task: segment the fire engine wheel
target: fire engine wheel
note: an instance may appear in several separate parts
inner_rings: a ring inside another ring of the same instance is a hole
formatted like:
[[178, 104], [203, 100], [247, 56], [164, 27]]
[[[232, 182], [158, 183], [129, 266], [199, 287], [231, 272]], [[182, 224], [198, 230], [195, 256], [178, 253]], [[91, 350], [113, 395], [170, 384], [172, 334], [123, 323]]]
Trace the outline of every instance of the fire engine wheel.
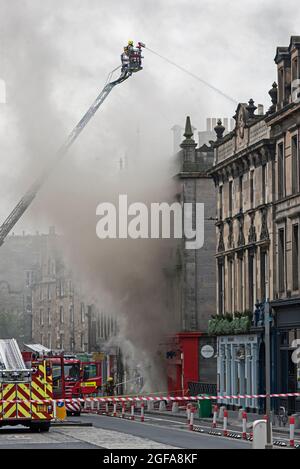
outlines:
[[39, 424], [34, 423], [30, 424], [30, 431], [35, 433], [42, 432], [48, 432], [50, 428], [50, 422], [44, 422], [42, 423], [37, 423]]

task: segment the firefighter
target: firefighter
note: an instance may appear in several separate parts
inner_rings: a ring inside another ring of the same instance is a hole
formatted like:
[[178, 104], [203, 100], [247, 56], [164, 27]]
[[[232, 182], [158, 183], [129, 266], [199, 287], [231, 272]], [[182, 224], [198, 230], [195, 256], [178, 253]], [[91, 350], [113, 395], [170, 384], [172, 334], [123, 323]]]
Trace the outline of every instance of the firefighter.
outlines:
[[114, 395], [114, 391], [115, 387], [114, 380], [112, 377], [109, 377], [105, 386], [105, 394], [108, 396], [112, 396]]
[[130, 61], [128, 53], [128, 47], [124, 47], [124, 50], [122, 54], [121, 54], [122, 72], [124, 72], [128, 71], [129, 67]]

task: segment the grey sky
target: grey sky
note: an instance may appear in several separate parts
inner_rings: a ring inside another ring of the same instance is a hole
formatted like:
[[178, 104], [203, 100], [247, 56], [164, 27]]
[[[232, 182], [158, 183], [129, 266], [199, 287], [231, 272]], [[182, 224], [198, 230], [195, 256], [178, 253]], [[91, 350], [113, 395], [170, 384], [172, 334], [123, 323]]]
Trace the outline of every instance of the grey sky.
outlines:
[[[122, 1], [92, 0], [1, 0], [1, 23], [0, 74], [6, 79], [8, 88], [8, 104], [0, 108], [2, 150], [0, 176], [3, 180], [0, 191], [1, 198], [10, 205], [2, 204], [0, 211], [2, 218], [35, 175], [35, 169], [42, 167], [45, 154], [53, 151], [76, 123], [98, 93], [109, 71], [119, 64], [119, 57], [123, 44], [130, 38], [144, 41], [148, 46], [195, 73], [241, 102], [250, 98], [269, 106], [268, 90], [277, 75], [273, 59], [277, 45], [288, 45], [290, 34], [299, 34], [299, 9], [296, 1], [275, 1], [167, 0], [126, 0]], [[115, 90], [78, 144], [79, 160], [87, 148], [106, 165], [105, 158], [115, 162], [133, 147], [140, 131], [140, 145], [145, 148], [151, 147], [152, 155], [170, 154], [172, 146], [170, 129], [174, 123], [182, 124], [187, 114], [191, 115], [193, 125], [199, 129], [203, 127], [207, 116], [233, 116], [235, 105], [145, 50], [144, 71]], [[34, 161], [34, 167], [27, 164]]]

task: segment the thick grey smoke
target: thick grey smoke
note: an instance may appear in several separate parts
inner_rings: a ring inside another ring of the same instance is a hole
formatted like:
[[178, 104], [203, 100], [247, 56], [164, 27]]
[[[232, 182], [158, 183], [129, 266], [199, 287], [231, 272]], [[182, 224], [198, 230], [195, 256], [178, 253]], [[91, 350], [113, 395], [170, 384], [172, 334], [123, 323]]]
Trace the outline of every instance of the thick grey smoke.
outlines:
[[[2, 219], [49, 160], [101, 89], [108, 72], [118, 65], [123, 43], [130, 38], [144, 41], [152, 48], [194, 72], [242, 102], [252, 97], [258, 102], [268, 102], [267, 92], [276, 74], [272, 59], [276, 46], [288, 44], [290, 34], [295, 34], [298, 19], [294, 9], [296, 2], [257, 1], [235, 2], [226, 5], [220, 0], [163, 1], [135, 0], [121, 2], [90, 0], [0, 0], [0, 78], [6, 79], [8, 104], [0, 108], [1, 161], [0, 210]], [[232, 115], [235, 109], [230, 103], [145, 51], [145, 69], [112, 92], [109, 98], [61, 165], [56, 168], [32, 207], [24, 217], [18, 228], [42, 226], [52, 223], [64, 233], [70, 258], [78, 276], [86, 285], [97, 304], [120, 318], [122, 338], [129, 355], [145, 363], [156, 363], [159, 358], [156, 354], [158, 344], [176, 328], [169, 308], [165, 272], [169, 265], [171, 243], [164, 241], [101, 241], [96, 238], [96, 206], [103, 201], [117, 202], [118, 193], [128, 194], [129, 201], [151, 202], [172, 200], [177, 190], [171, 177], [174, 171], [168, 158], [172, 147], [170, 129], [176, 123], [183, 123], [185, 115], [191, 115], [193, 124], [199, 127], [207, 116]], [[128, 159], [128, 170], [119, 171], [119, 159]], [[151, 374], [152, 391], [156, 385]]]

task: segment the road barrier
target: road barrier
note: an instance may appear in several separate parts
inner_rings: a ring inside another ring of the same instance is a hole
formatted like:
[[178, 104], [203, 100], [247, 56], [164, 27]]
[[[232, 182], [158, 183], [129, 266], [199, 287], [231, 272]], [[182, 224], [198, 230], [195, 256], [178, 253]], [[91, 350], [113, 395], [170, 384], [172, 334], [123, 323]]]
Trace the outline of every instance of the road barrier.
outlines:
[[190, 431], [193, 431], [194, 427], [194, 418], [195, 410], [196, 410], [193, 406], [190, 410], [189, 428]]
[[[203, 396], [205, 395], [197, 396], [127, 396], [94, 397], [63, 399], [56, 399], [57, 402], [61, 402], [72, 403], [77, 402], [81, 403], [102, 402], [106, 403], [113, 402], [159, 402], [163, 401], [168, 402], [168, 401], [177, 402], [187, 402], [205, 400], [215, 400], [222, 401], [228, 399], [264, 398], [266, 398], [267, 394], [258, 394], [248, 395], [230, 395]], [[279, 393], [274, 394], [270, 394], [270, 398], [295, 397], [300, 397], [300, 393]], [[31, 399], [26, 401], [37, 404], [40, 403], [52, 403], [53, 400], [49, 399], [41, 399], [39, 400]], [[24, 400], [12, 399], [14, 400], [0, 400], [1, 404], [8, 402], [20, 403], [25, 401]]]
[[289, 420], [290, 428], [290, 442], [289, 440], [290, 447], [295, 447], [295, 417], [291, 416]]
[[242, 414], [242, 437], [245, 441], [247, 438], [247, 413], [244, 411]]
[[145, 404], [143, 402], [141, 405], [141, 419], [140, 417], [141, 422], [144, 422], [144, 408]]
[[223, 434], [226, 438], [228, 434], [228, 411], [226, 410], [224, 410], [223, 427]]
[[131, 405], [131, 420], [135, 420], [135, 405], [133, 402]]
[[188, 426], [190, 423], [191, 409], [192, 405], [191, 404], [187, 404], [186, 408], [187, 422]]
[[212, 428], [216, 428], [217, 426], [217, 421], [218, 407], [216, 404], [213, 409], [213, 417]]

